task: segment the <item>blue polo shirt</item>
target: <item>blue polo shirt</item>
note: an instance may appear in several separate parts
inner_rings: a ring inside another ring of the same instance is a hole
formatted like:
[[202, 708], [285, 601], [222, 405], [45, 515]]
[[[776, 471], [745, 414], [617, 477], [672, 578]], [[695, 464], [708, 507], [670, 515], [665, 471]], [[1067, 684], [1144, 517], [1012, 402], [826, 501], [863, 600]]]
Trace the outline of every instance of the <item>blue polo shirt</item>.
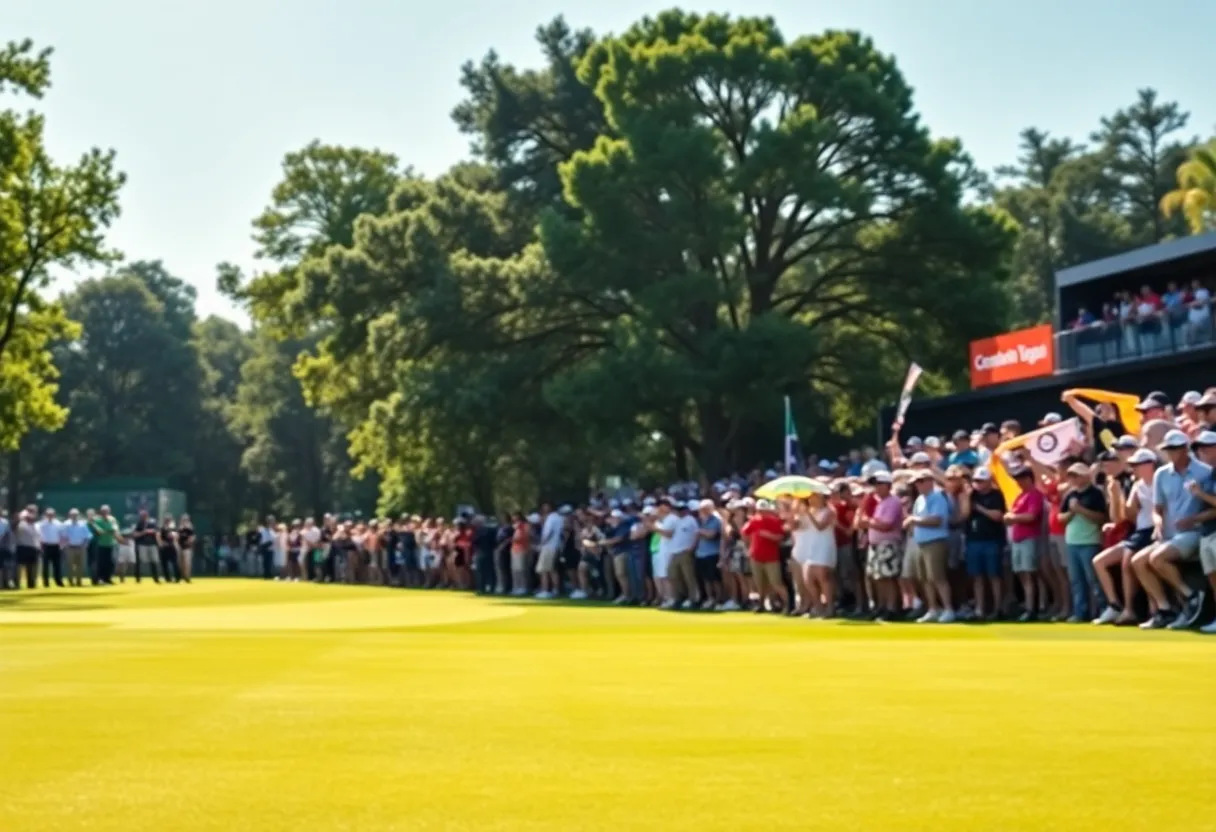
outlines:
[[918, 545], [947, 539], [949, 535], [949, 529], [950, 509], [949, 500], [943, 492], [935, 488], [927, 494], [918, 496], [913, 506], [913, 515], [917, 517], [939, 517], [941, 521], [938, 526], [926, 526], [916, 525], [912, 527], [912, 533], [913, 539]]
[[1211, 478], [1213, 473], [1210, 467], [1189, 456], [1187, 469], [1179, 474], [1171, 463], [1163, 466], [1154, 473], [1153, 483], [1154, 505], [1165, 506], [1165, 519], [1163, 531], [1163, 537], [1167, 540], [1178, 534], [1177, 521], [1181, 518], [1194, 516], [1204, 510], [1206, 504], [1187, 490], [1186, 483], [1197, 480], [1201, 485]]
[[713, 531], [714, 536], [709, 538], [699, 538], [695, 550], [695, 557], [700, 558], [716, 557], [720, 554], [721, 536], [722, 525], [720, 519], [715, 515], [711, 515], [700, 523], [700, 531]]

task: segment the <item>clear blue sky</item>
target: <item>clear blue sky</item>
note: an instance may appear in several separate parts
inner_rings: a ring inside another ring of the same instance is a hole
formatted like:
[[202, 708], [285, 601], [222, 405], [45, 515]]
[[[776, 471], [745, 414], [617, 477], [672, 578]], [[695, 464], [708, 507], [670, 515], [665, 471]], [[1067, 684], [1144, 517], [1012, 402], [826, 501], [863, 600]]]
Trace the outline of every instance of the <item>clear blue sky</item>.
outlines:
[[[198, 285], [202, 313], [237, 314], [214, 290], [214, 265], [222, 260], [253, 266], [249, 221], [265, 205], [283, 154], [312, 140], [378, 147], [433, 175], [467, 154], [467, 144], [448, 116], [460, 97], [458, 66], [494, 48], [509, 62], [534, 66], [539, 60], [533, 37], [536, 26], [562, 13], [573, 26], [618, 32], [639, 17], [676, 4], [625, 0], [344, 0], [0, 0], [0, 40], [28, 37], [54, 47], [53, 88], [44, 103], [52, 153], [71, 157], [91, 145], [113, 147], [130, 179], [111, 241], [131, 259], [163, 259], [170, 270]], [[917, 92], [917, 106], [934, 133], [961, 137], [966, 148], [985, 169], [1014, 159], [1018, 131], [1030, 125], [1082, 140], [1102, 116], [1133, 101], [1138, 88], [1151, 85], [1192, 112], [1191, 132], [1207, 136], [1216, 131], [1216, 107], [1208, 68], [1216, 22], [1216, 1], [1197, 0], [1025, 0], [1017, 4], [992, 0], [725, 0], [682, 4], [685, 8], [774, 15], [788, 36], [831, 28], [858, 28], [872, 35], [880, 49], [894, 55]]]

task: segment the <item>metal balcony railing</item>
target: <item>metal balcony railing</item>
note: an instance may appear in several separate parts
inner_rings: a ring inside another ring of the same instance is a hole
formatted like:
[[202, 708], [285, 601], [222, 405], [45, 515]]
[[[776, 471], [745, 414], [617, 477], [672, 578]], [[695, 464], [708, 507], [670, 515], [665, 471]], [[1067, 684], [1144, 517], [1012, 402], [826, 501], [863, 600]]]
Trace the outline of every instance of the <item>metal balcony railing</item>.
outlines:
[[1156, 357], [1183, 352], [1216, 344], [1216, 327], [1211, 303], [1202, 306], [1160, 311], [1148, 316], [1113, 322], [1099, 322], [1055, 334], [1056, 372], [1065, 372]]

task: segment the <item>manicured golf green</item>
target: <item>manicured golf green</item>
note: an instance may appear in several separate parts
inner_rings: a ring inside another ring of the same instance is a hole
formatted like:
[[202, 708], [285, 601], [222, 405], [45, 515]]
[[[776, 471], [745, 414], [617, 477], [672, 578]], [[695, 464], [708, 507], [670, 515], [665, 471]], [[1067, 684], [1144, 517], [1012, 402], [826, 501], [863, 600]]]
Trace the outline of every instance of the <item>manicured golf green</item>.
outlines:
[[477, 598], [469, 595], [212, 579], [188, 586], [126, 585], [107, 588], [0, 593], [0, 830], [213, 830], [227, 832], [342, 830], [807, 830], [999, 830], [1216, 829], [1216, 638], [1062, 625], [953, 626], [826, 623], [737, 614], [687, 614]]

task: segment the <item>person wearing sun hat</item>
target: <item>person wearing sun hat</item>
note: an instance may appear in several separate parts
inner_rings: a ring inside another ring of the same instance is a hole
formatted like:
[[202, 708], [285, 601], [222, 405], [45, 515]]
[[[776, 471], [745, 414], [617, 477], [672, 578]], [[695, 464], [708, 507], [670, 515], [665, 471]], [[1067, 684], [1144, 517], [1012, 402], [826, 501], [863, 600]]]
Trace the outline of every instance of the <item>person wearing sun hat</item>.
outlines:
[[1003, 519], [1009, 529], [1012, 569], [1023, 587], [1026, 609], [1020, 620], [1025, 623], [1035, 620], [1037, 613], [1037, 586], [1039, 551], [1038, 539], [1041, 530], [1046, 503], [1043, 493], [1036, 487], [1034, 471], [1028, 466], [1020, 466], [1008, 471], [1021, 490]]
[[[1169, 461], [1155, 472], [1153, 487], [1155, 522], [1160, 542], [1134, 555], [1132, 562], [1140, 581], [1157, 606], [1157, 612], [1140, 626], [1144, 629], [1184, 629], [1193, 625], [1201, 614], [1206, 595], [1205, 590], [1193, 590], [1183, 579], [1177, 565], [1181, 561], [1197, 559], [1201, 534], [1199, 517], [1205, 504], [1193, 492], [1189, 482], [1204, 483], [1212, 477], [1212, 467], [1190, 456], [1190, 441], [1184, 432], [1174, 429], [1166, 433], [1158, 449]], [[1182, 608], [1175, 610], [1167, 585], [1178, 596]]]

